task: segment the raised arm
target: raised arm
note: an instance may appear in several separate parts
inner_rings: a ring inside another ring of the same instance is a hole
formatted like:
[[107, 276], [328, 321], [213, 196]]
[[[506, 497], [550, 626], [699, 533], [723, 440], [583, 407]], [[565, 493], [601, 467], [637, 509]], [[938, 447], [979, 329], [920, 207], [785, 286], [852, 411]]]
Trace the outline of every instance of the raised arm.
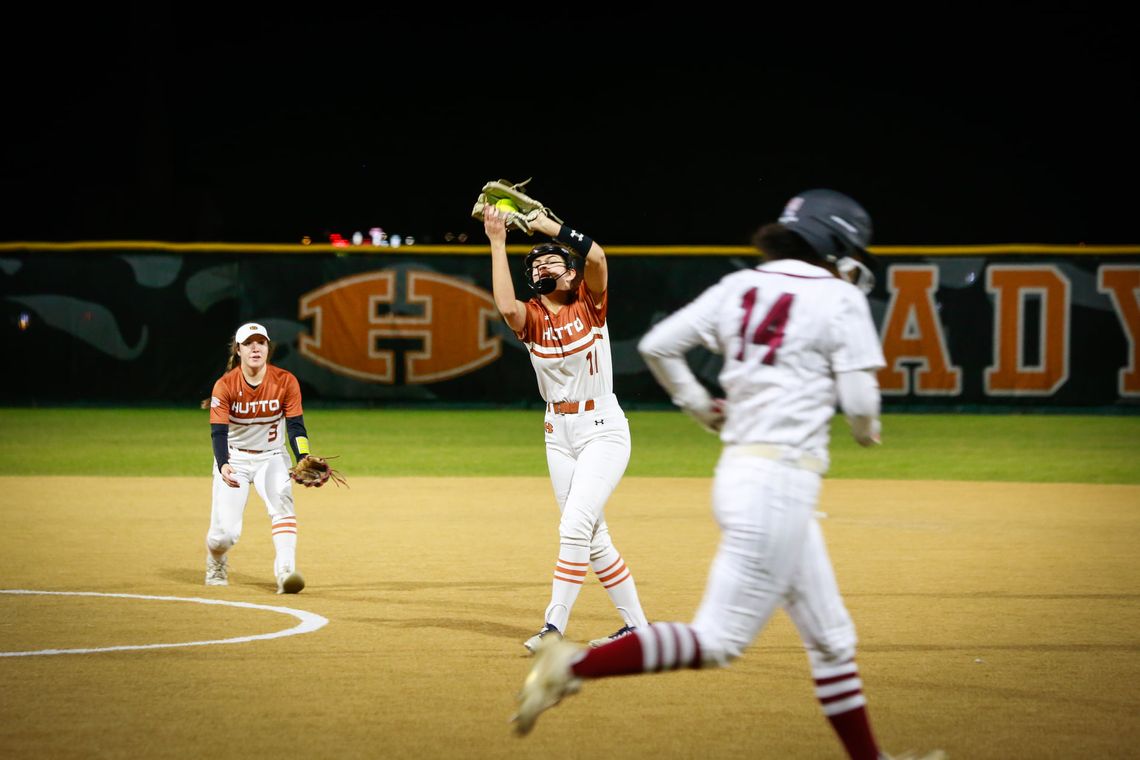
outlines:
[[504, 216], [498, 209], [488, 205], [484, 213], [484, 230], [490, 242], [492, 259], [493, 293], [497, 308], [509, 327], [516, 332], [521, 331], [525, 325], [526, 317], [526, 305], [516, 298], [513, 282], [510, 272], [506, 246], [506, 230]]
[[608, 286], [608, 268], [604, 250], [597, 242], [575, 229], [558, 223], [541, 213], [530, 225], [533, 230], [548, 235], [583, 256], [585, 260], [584, 277], [586, 285], [595, 300], [600, 300]]

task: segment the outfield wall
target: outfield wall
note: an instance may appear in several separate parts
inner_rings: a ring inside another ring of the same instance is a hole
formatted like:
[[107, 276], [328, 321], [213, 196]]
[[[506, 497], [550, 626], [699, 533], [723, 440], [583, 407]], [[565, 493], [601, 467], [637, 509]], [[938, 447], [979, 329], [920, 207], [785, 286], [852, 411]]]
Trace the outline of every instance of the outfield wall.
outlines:
[[[81, 401], [117, 403], [197, 403], [223, 369], [230, 335], [239, 322], [254, 320], [266, 325], [276, 344], [274, 362], [298, 375], [308, 402], [537, 405], [537, 389], [526, 351], [497, 316], [492, 297], [489, 255], [483, 246], [420, 246], [389, 248], [280, 245], [177, 244], [113, 241], [74, 243], [0, 243], [0, 297], [5, 355], [15, 360], [2, 377], [3, 397], [11, 404]], [[886, 408], [987, 406], [1035, 409], [1082, 407], [1140, 412], [1140, 246], [1000, 246], [897, 246], [872, 248], [885, 264], [870, 301], [889, 364], [880, 377]], [[636, 353], [636, 342], [655, 321], [683, 305], [728, 272], [757, 263], [753, 250], [743, 247], [613, 247], [607, 249], [611, 275], [610, 329], [617, 391], [627, 406], [668, 403]], [[697, 350], [690, 358], [699, 375], [714, 386], [719, 358]], [[510, 246], [518, 294], [525, 297], [521, 282], [522, 246]]]

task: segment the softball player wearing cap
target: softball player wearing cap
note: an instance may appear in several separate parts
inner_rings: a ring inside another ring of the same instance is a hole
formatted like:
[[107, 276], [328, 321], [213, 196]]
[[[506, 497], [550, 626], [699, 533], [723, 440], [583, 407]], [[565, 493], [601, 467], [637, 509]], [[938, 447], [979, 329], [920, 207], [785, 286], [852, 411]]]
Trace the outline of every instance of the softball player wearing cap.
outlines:
[[571, 611], [590, 569], [603, 585], [624, 622], [616, 633], [589, 642], [594, 646], [623, 637], [647, 625], [632, 574], [612, 541], [602, 510], [624, 473], [630, 457], [631, 443], [628, 422], [613, 390], [613, 375], [606, 317], [608, 308], [607, 265], [603, 248], [582, 233], [557, 223], [543, 213], [530, 226], [555, 241], [535, 246], [525, 260], [525, 280], [535, 295], [526, 302], [517, 300], [508, 263], [504, 214], [489, 206], [484, 215], [484, 227], [491, 244], [494, 298], [502, 317], [528, 349], [542, 398], [547, 402], [544, 424], [548, 467], [561, 518], [559, 524], [559, 550], [543, 627], [523, 644], [532, 654], [543, 639], [561, 639], [566, 632]]
[[[855, 658], [856, 631], [841, 597], [816, 513], [822, 478], [828, 467], [829, 426], [839, 401], [859, 445], [871, 446], [879, 442], [880, 397], [875, 371], [886, 365], [865, 295], [835, 266], [841, 259], [861, 253], [871, 240], [871, 218], [859, 204], [844, 194], [822, 189], [805, 192], [790, 200], [778, 222], [760, 227], [754, 240], [764, 257], [760, 266], [728, 275], [681, 310], [655, 325], [638, 345], [650, 370], [675, 403], [709, 429], [718, 431], [725, 448], [714, 472], [713, 507], [722, 536], [701, 604], [692, 623], [656, 623], [622, 639], [585, 652], [567, 642], [544, 643], [525, 682], [515, 720], [517, 733], [528, 734], [540, 713], [579, 689], [582, 679], [730, 664], [756, 639], [777, 609], [784, 609], [795, 624], [806, 649], [818, 702], [849, 757], [866, 760], [884, 757], [873, 734]], [[723, 404], [712, 398], [687, 365], [685, 354], [699, 345], [725, 358], [718, 380], [727, 394]], [[927, 758], [944, 757], [938, 750]]]
[[289, 470], [292, 463], [284, 445], [287, 435], [296, 460], [309, 453], [299, 383], [293, 374], [269, 363], [273, 348], [265, 327], [253, 322], [241, 325], [233, 337], [226, 373], [215, 382], [209, 404], [214, 461], [211, 520], [207, 536], [206, 585], [228, 586], [228, 553], [242, 535], [243, 517], [251, 483], [267, 507], [275, 550], [274, 573], [278, 594], [300, 592], [306, 585], [296, 566], [297, 522]]

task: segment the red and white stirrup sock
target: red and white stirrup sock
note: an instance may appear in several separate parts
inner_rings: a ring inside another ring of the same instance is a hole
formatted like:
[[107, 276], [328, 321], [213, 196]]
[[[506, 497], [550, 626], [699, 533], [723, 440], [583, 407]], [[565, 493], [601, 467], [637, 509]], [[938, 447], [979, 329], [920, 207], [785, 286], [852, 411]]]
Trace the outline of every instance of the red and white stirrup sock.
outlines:
[[812, 673], [815, 681], [815, 693], [825, 714], [852, 760], [878, 760], [879, 750], [872, 731], [866, 709], [866, 700], [862, 690], [862, 684], [854, 661], [849, 661], [840, 665], [814, 668]]
[[695, 633], [688, 625], [680, 623], [655, 623], [638, 629], [631, 634], [615, 640], [597, 648], [587, 650], [583, 658], [572, 666], [573, 675], [584, 678], [595, 678], [701, 667], [701, 649]]

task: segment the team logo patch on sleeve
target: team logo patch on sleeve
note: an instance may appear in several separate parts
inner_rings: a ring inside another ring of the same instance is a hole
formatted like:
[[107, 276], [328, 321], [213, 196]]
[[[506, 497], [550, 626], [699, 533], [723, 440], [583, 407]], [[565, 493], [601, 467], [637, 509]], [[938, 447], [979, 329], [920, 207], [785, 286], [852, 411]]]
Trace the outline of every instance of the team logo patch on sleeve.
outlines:
[[221, 407], [222, 403], [217, 397], [211, 396], [210, 405], [211, 408]]

